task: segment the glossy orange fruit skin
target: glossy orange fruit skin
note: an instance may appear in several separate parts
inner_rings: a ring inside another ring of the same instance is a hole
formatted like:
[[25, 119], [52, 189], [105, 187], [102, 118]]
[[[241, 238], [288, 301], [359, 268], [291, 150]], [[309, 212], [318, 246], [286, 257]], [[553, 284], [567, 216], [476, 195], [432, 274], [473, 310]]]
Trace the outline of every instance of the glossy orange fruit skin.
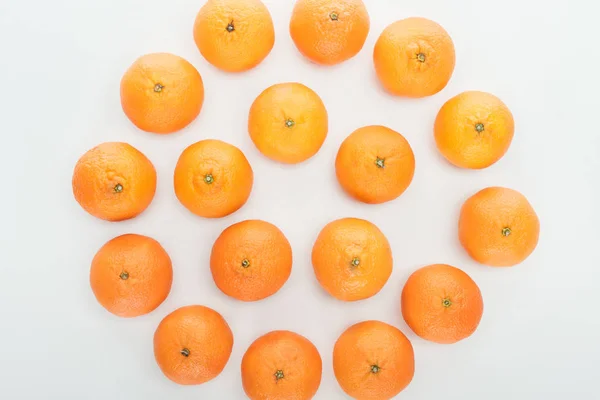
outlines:
[[410, 328], [421, 338], [438, 343], [445, 344], [455, 343], [472, 335], [478, 327], [483, 314], [483, 299], [479, 287], [465, 272], [453, 266], [442, 264], [436, 264], [421, 268], [412, 274], [403, 288], [401, 302], [402, 315]]
[[149, 237], [135, 234], [126, 234], [115, 238], [106, 243], [97, 253], [93, 259], [90, 272], [90, 285], [97, 300], [104, 308], [113, 314], [122, 317], [136, 317], [149, 313], [154, 310], [167, 298], [171, 289], [173, 273], [171, 259], [162, 246], [155, 240]]
[[120, 221], [132, 218], [142, 213], [151, 203], [155, 195], [157, 180], [155, 168], [151, 162], [146, 156], [129, 144], [117, 142], [106, 142], [95, 147], [84, 154], [78, 161], [75, 166], [72, 179], [72, 186], [74, 197], [84, 210], [95, 217], [109, 221]]
[[243, 206], [249, 198], [252, 190], [254, 177], [252, 168], [245, 156], [237, 147], [219, 140], [203, 140], [187, 147], [181, 155], [177, 163], [174, 174], [174, 187], [177, 198], [188, 210], [199, 216], [209, 218], [220, 218], [231, 214]]
[[468, 91], [460, 94], [447, 101], [440, 110], [436, 118], [434, 128], [434, 137], [439, 151], [449, 162], [461, 168], [480, 169], [488, 167], [502, 158], [509, 148], [514, 135], [514, 119], [508, 107], [497, 97], [488, 93], [476, 91]]
[[362, 49], [368, 35], [370, 27], [370, 17], [362, 0], [297, 0], [294, 6], [289, 28], [291, 36], [298, 50], [306, 57], [317, 64], [326, 65], [338, 64], [355, 56]]
[[415, 167], [415, 158], [411, 147], [407, 140], [399, 133], [383, 126], [367, 126], [358, 129], [346, 138], [339, 148], [335, 164], [337, 179], [344, 190], [351, 196], [360, 201], [371, 204], [378, 204], [393, 200], [400, 196], [408, 187], [413, 179]]
[[317, 392], [320, 385], [322, 373], [322, 360], [316, 347], [305, 337], [290, 331], [272, 331], [255, 340], [250, 346], [242, 358], [241, 369], [243, 389], [250, 400], [311, 400]]
[[292, 250], [289, 242], [282, 232], [274, 225], [265, 221], [257, 220], [248, 220], [232, 225], [224, 230], [213, 245], [210, 261], [211, 272], [216, 285], [222, 292], [231, 297], [244, 301], [257, 301], [273, 295], [283, 286], [290, 276], [292, 267]]
[[505, 267], [517, 265], [525, 260], [535, 249], [539, 240], [540, 222], [535, 211], [524, 195], [515, 190], [501, 187], [488, 187], [476, 193], [463, 204], [459, 217], [458, 232], [461, 244], [474, 260], [485, 265], [497, 267]]
[[414, 17], [394, 22], [382, 32], [375, 45], [373, 58], [376, 72], [379, 79], [384, 88], [393, 95], [416, 98], [434, 95], [443, 89], [451, 78], [455, 64], [455, 51], [453, 42], [449, 35], [440, 25], [435, 22], [424, 18]]
[[328, 116], [327, 111], [321, 99], [313, 90], [299, 83], [280, 83], [272, 86], [263, 91], [254, 101], [250, 110], [248, 124], [248, 130], [252, 140], [261, 153], [270, 159], [284, 163], [293, 164], [302, 162], [312, 157], [318, 152], [325, 140], [328, 132]]
[[211, 64], [221, 70], [228, 72], [242, 72], [253, 68], [262, 62], [270, 52], [273, 47], [275, 39], [274, 27], [270, 13], [262, 1], [258, 0], [208, 0], [197, 15], [193, 33], [195, 42], [203, 57]]
[[410, 384], [414, 375], [414, 353], [412, 345], [408, 339], [399, 329], [379, 321], [364, 321], [349, 327], [338, 339], [335, 344], [333, 354], [333, 367], [336, 379], [345, 393], [355, 399], [366, 400], [387, 400], [393, 398]]
[[167, 53], [155, 53], [142, 56], [131, 65], [122, 78], [120, 88], [121, 102], [123, 110], [132, 123], [143, 131], [161, 134], [169, 134], [183, 129], [196, 119], [200, 112], [204, 101], [204, 86], [201, 76], [194, 66], [181, 57]]
[[393, 266], [392, 252], [388, 241], [384, 234], [373, 224], [365, 220], [353, 218], [344, 218], [332, 222], [326, 225], [319, 234], [312, 250], [312, 262], [315, 274], [322, 287], [332, 296], [343, 301], [355, 301], [372, 297], [380, 291], [389, 279]]
[[213, 309], [198, 305], [192, 305], [179, 308], [168, 315], [161, 321], [154, 334], [154, 353], [156, 361], [164, 375], [172, 381], [181, 385], [198, 385], [210, 381], [219, 375], [225, 367], [230, 357], [234, 340], [231, 329], [223, 317]]

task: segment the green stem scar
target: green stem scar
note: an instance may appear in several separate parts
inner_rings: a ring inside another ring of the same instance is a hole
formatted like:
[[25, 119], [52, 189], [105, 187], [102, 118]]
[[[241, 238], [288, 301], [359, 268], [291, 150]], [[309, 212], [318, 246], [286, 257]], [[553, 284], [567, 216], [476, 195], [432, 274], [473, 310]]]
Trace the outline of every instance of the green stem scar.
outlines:
[[180, 352], [180, 354], [184, 356], [185, 357], [189, 357], [190, 353], [190, 350], [186, 348], [183, 348]]
[[502, 229], [502, 235], [505, 237], [509, 236], [511, 233], [511, 229], [507, 227], [506, 227]]
[[226, 30], [229, 32], [233, 32], [235, 29], [233, 22], [233, 20], [227, 25]]
[[162, 84], [158, 83], [156, 84], [155, 84], [154, 88], [154, 92], [161, 92], [164, 87]]
[[214, 181], [214, 176], [213, 178], [212, 174], [208, 174], [204, 176], [204, 182], [207, 184], [212, 184]]
[[424, 63], [426, 59], [426, 57], [424, 53], [418, 53], [416, 57], [419, 62]]
[[356, 257], [352, 259], [351, 264], [352, 267], [358, 267], [360, 264], [360, 259], [357, 257]]
[[247, 268], [251, 265], [250, 264], [249, 260], [245, 259], [243, 259], [241, 263], [241, 265], [243, 268]]
[[442, 300], [442, 305], [446, 308], [450, 307], [452, 304], [451, 300], [447, 298], [446, 298]]
[[130, 277], [129, 276], [128, 272], [124, 271], [119, 275], [122, 280], [126, 280]]
[[339, 19], [339, 15], [338, 13], [334, 11], [335, 12], [331, 12], [329, 16], [332, 21], [337, 21]]
[[290, 128], [294, 126], [295, 125], [295, 121], [290, 118], [288, 118], [285, 122], [286, 127]]
[[380, 372], [381, 368], [377, 365], [371, 365], [370, 369], [371, 373], [376, 374]]
[[385, 160], [381, 158], [377, 157], [375, 163], [378, 168], [384, 168], [385, 166]]
[[277, 370], [274, 375], [276, 379], [276, 381], [277, 381], [284, 378], [284, 374], [282, 370]]
[[475, 126], [475, 130], [479, 133], [483, 132], [484, 130], [484, 125], [481, 123], [477, 123]]
[[119, 183], [115, 185], [113, 189], [115, 193], [121, 193], [123, 190], [123, 186]]

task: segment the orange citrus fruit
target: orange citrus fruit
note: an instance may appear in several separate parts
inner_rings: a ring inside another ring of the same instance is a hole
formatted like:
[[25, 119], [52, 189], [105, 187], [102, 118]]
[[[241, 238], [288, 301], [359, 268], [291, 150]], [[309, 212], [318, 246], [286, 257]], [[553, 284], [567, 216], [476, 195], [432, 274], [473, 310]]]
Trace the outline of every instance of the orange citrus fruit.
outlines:
[[309, 400], [314, 397], [320, 385], [322, 372], [322, 361], [319, 353], [315, 346], [306, 338], [293, 332], [287, 331], [272, 331], [255, 340], [250, 346], [243, 357], [241, 366], [242, 380], [244, 391], [250, 400]]
[[226, 216], [236, 211], [244, 205], [250, 196], [253, 184], [253, 171], [248, 161], [244, 155], [237, 147], [218, 140], [203, 140], [187, 147], [181, 155], [177, 163], [174, 175], [174, 186], [176, 195], [180, 202], [193, 213], [199, 216], [210, 218], [218, 218]]
[[368, 298], [378, 293], [383, 287], [391, 275], [393, 264], [391, 248], [384, 234], [373, 224], [365, 220], [353, 218], [345, 218], [331, 222], [324, 227], [318, 236], [312, 251], [312, 262], [315, 274], [322, 287], [335, 298], [345, 301], [354, 301]]
[[132, 218], [143, 212], [151, 203], [155, 195], [157, 178], [155, 168], [149, 159], [139, 151], [127, 143], [109, 142], [98, 145], [85, 153], [78, 161], [74, 169], [72, 180], [72, 186], [75, 199], [85, 211], [98, 218], [110, 221], [119, 221]]
[[266, 89], [256, 98], [251, 107], [249, 115], [248, 128], [251, 139], [262, 154], [269, 158], [279, 162], [292, 164], [304, 161], [316, 154], [324, 142], [328, 131], [328, 116], [324, 104], [318, 95], [309, 88], [299, 83], [284, 83], [274, 85]]
[[412, 380], [414, 373], [414, 351], [411, 343], [405, 335], [395, 327], [379, 321], [364, 321], [356, 324], [347, 329], [338, 339], [335, 344], [333, 354], [333, 367], [336, 379], [345, 393], [355, 399], [368, 400], [386, 400], [391, 399], [407, 387]]
[[199, 115], [204, 99], [204, 86], [201, 76], [194, 66], [184, 59], [176, 55], [165, 53], [156, 53], [142, 56], [131, 65], [122, 78], [120, 91], [122, 108], [131, 122], [143, 131], [164, 134], [172, 133], [180, 130], [189, 125]]
[[522, 262], [533, 252], [538, 243], [540, 228], [540, 223], [537, 215], [525, 196], [515, 190], [501, 187], [488, 187], [478, 192], [467, 200], [463, 205], [461, 210], [458, 229], [460, 242], [465, 249], [474, 260], [482, 264], [499, 267], [504, 266], [513, 266]]
[[149, 313], [157, 308], [167, 297], [171, 289], [173, 273], [171, 259], [162, 246], [155, 240], [145, 236], [133, 234], [126, 234], [115, 238], [106, 243], [97, 253], [92, 262], [90, 273], [90, 283], [94, 294], [99, 303], [110, 312], [120, 317], [135, 317]]
[[227, 295], [243, 301], [258, 301], [274, 294], [283, 286], [290, 276], [292, 267], [292, 250], [290, 244], [282, 232], [275, 225], [259, 220], [247, 220], [233, 225], [224, 230], [213, 245], [210, 260], [210, 265], [213, 278], [218, 288]]
[[415, 157], [409, 143], [401, 134], [383, 126], [367, 126], [358, 129], [346, 138], [340, 147], [336, 159], [336, 172], [337, 178], [343, 189], [354, 198], [365, 203], [375, 204], [390, 201], [400, 196], [408, 187], [412, 181], [415, 168]]
[[457, 342], [471, 336], [479, 325], [483, 312], [483, 301], [479, 287], [466, 273], [459, 269], [449, 265], [438, 264], [424, 267], [413, 273], [409, 278], [403, 289], [401, 303], [402, 314], [409, 327], [420, 337], [434, 342], [448, 344]]
[[362, 48], [366, 40], [370, 26], [370, 17], [362, 0], [338, 0], [333, 2], [329, 0], [297, 0], [294, 6], [289, 28], [291, 36], [298, 50], [306, 57], [316, 63], [326, 65], [332, 65], [340, 63], [354, 57]]
[[165, 376], [174, 382], [183, 385], [197, 385], [212, 380], [222, 372], [230, 357], [233, 345], [233, 334], [227, 323], [219, 313], [207, 307], [196, 305], [179, 308], [168, 315], [161, 321], [154, 335], [154, 352], [156, 361]]
[[273, 23], [267, 7], [259, 0], [208, 0], [198, 13], [196, 19], [193, 33], [195, 42], [203, 57], [212, 65], [224, 71], [231, 72], [240, 72], [248, 70], [256, 66], [265, 59], [273, 47], [275, 38]]
[[435, 22], [424, 18], [413, 17], [394, 22], [383, 31], [376, 43], [374, 50], [374, 64], [377, 75], [384, 88], [393, 95], [418, 98], [429, 96], [437, 93], [445, 87], [452, 75], [455, 64], [455, 51], [453, 42], [449, 35], [440, 25]]
[[445, 103], [440, 110], [435, 121], [434, 133], [437, 146], [442, 155], [451, 163], [458, 167], [474, 169], [486, 168], [499, 160], [507, 151], [512, 141], [514, 133], [514, 122], [512, 114], [506, 105], [497, 97], [488, 93], [476, 91], [466, 91], [452, 98]]

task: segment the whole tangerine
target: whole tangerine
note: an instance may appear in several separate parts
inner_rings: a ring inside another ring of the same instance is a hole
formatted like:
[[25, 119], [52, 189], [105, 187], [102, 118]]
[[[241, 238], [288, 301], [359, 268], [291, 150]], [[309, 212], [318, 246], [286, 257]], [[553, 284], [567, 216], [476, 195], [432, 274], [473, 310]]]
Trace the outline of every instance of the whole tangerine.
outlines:
[[239, 209], [247, 202], [253, 187], [253, 170], [245, 156], [237, 147], [219, 140], [209, 140], [200, 141], [189, 146], [182, 153], [177, 163], [174, 174], [174, 187], [177, 198], [188, 210], [199, 216], [209, 218], [220, 218], [231, 214]]
[[380, 291], [389, 279], [393, 266], [392, 252], [387, 238], [375, 225], [368, 221], [354, 218], [344, 218], [332, 222], [326, 225], [319, 234], [312, 250], [312, 262], [315, 274], [322, 287], [332, 296], [342, 301], [355, 301], [372, 297]]
[[106, 243], [96, 254], [92, 262], [90, 273], [90, 282], [93, 293], [100, 304], [111, 313], [121, 317], [136, 317], [149, 313], [157, 308], [167, 297], [171, 289], [173, 273], [171, 259], [162, 246], [155, 240], [149, 237], [133, 234], [126, 234], [115, 238]]
[[124, 112], [134, 125], [143, 131], [162, 134], [172, 133], [183, 129], [196, 119], [200, 112], [204, 101], [204, 86], [201, 76], [194, 66], [181, 57], [167, 53], [156, 53], [145, 55], [139, 58], [131, 65], [122, 78], [120, 87], [121, 103]]
[[338, 64], [353, 57], [362, 49], [368, 35], [370, 27], [370, 17], [362, 0], [338, 0], [333, 2], [329, 0], [297, 0], [294, 6], [289, 28], [291, 36], [298, 50], [306, 57], [317, 64], [330, 65]]
[[195, 21], [193, 34], [195, 42], [202, 56], [211, 64], [221, 70], [228, 72], [242, 72], [255, 67], [265, 59], [273, 47], [275, 39], [274, 27], [270, 13], [262, 1], [258, 0], [208, 0], [198, 13]]
[[282, 232], [274, 225], [265, 221], [257, 220], [247, 220], [235, 224], [224, 230], [213, 245], [210, 260], [211, 273], [218, 288], [227, 295], [242, 301], [257, 301], [273, 295], [283, 286], [290, 276], [292, 267], [292, 250], [289, 242]]
[[386, 28], [376, 42], [373, 55], [375, 70], [380, 81], [384, 88], [393, 95], [417, 98], [434, 95], [443, 89], [451, 78], [455, 64], [455, 51], [453, 41], [445, 30], [436, 22], [423, 18], [413, 17], [394, 22]]
[[325, 140], [328, 132], [328, 115], [325, 107], [320, 97], [311, 89], [300, 83], [283, 83], [274, 85], [266, 89], [256, 98], [251, 107], [249, 115], [248, 128], [251, 139], [262, 154], [271, 159], [279, 162], [293, 164], [302, 162], [312, 157], [318, 152]]
[[465, 201], [461, 209], [458, 227], [459, 238], [463, 247], [474, 260], [482, 264], [498, 267], [514, 266], [524, 261], [535, 249], [539, 240], [540, 224], [537, 214], [525, 196], [516, 190], [500, 187], [488, 187], [478, 192]]
[[109, 221], [120, 221], [132, 218], [142, 213], [151, 203], [155, 195], [157, 180], [156, 171], [150, 160], [138, 150], [129, 144], [117, 142], [107, 142], [99, 145], [86, 152], [78, 161], [75, 166], [72, 179], [72, 188], [75, 199], [85, 211], [98, 218]]
[[231, 329], [223, 317], [213, 309], [198, 305], [193, 305], [179, 308], [168, 315], [161, 321], [154, 334], [154, 353], [156, 361], [164, 375], [172, 381], [182, 385], [197, 385], [210, 381], [219, 375], [225, 367], [230, 357], [234, 339]]
[[437, 264], [424, 267], [411, 274], [402, 291], [401, 309], [404, 319], [411, 329], [419, 336], [424, 339], [435, 342], [445, 344], [455, 343], [472, 335], [479, 325], [483, 312], [483, 299], [479, 288], [469, 275], [455, 267], [443, 264]]

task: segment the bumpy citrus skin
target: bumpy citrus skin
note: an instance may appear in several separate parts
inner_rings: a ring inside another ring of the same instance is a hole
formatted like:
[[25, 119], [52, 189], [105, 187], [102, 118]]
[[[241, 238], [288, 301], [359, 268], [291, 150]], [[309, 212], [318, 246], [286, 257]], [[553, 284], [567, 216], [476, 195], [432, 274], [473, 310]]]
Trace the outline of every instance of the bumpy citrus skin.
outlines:
[[440, 110], [435, 120], [434, 133], [436, 144], [441, 154], [451, 163], [458, 167], [474, 169], [480, 169], [488, 167], [502, 158], [509, 148], [514, 135], [514, 119], [508, 107], [497, 97], [489, 93], [474, 91], [468, 91], [460, 94], [447, 101]]
[[394, 397], [409, 385], [414, 375], [414, 353], [412, 345], [406, 336], [397, 328], [379, 321], [365, 321], [354, 325], [347, 329], [339, 338], [335, 344], [333, 354], [333, 367], [336, 378], [342, 389], [352, 398], [364, 400], [387, 400]]
[[180, 156], [174, 174], [174, 185], [176, 196], [183, 205], [196, 215], [208, 218], [220, 218], [231, 214], [243, 206], [249, 198], [253, 185], [253, 171], [246, 157], [237, 147], [218, 140], [203, 140], [187, 147]]
[[76, 200], [84, 210], [95, 217], [109, 221], [120, 221], [132, 218], [142, 213], [152, 201], [155, 194], [157, 178], [154, 166], [146, 156], [127, 143], [113, 142], [108, 142], [99, 145], [88, 151], [79, 159], [74, 169], [72, 180], [73, 193]]
[[156, 309], [167, 297], [171, 289], [173, 273], [171, 259], [161, 245], [155, 240], [145, 236], [133, 234], [126, 234], [115, 238], [106, 243], [97, 253], [92, 262], [90, 274], [90, 284], [96, 298], [101, 305], [110, 312], [121, 317], [137, 317], [148, 313]]
[[343, 189], [350, 195], [360, 201], [371, 204], [378, 204], [393, 200], [400, 196], [409, 186], [413, 179], [415, 167], [415, 158], [411, 147], [407, 140], [399, 133], [383, 126], [366, 126], [358, 129], [346, 138], [340, 147], [336, 159], [336, 176]]
[[489, 187], [480, 191], [471, 197], [463, 204], [459, 218], [458, 233], [461, 244], [473, 259], [482, 264], [497, 267], [513, 266], [522, 262], [535, 250], [539, 239], [540, 224], [537, 214], [526, 198], [516, 190], [500, 187]]
[[283, 286], [290, 276], [292, 267], [292, 250], [289, 242], [282, 232], [274, 225], [260, 220], [247, 220], [233, 225], [224, 230], [213, 245], [210, 261], [211, 272], [217, 287], [227, 295], [242, 301], [257, 301], [273, 295]]
[[198, 13], [194, 27], [194, 38], [197, 46], [204, 58], [215, 67], [227, 72], [242, 72], [255, 67], [265, 59], [273, 47], [275, 39], [274, 29], [271, 15], [261, 0], [208, 0]]
[[320, 385], [322, 373], [322, 361], [319, 353], [315, 346], [306, 338], [293, 332], [287, 331], [272, 331], [254, 341], [243, 356], [241, 367], [243, 389], [250, 400], [309, 400], [314, 397]]
[[325, 226], [317, 238], [312, 251], [312, 261], [315, 274], [322, 287], [335, 298], [345, 301], [355, 301], [365, 299], [373, 296], [381, 290], [391, 275], [393, 264], [392, 252], [386, 237], [375, 225], [365, 220], [350, 218], [344, 218], [332, 222]]
[[478, 326], [483, 315], [483, 301], [480, 290], [475, 282], [464, 271], [449, 265], [437, 264], [421, 268], [412, 274], [403, 288], [401, 304], [403, 317], [411, 329], [419, 336], [424, 339], [443, 344], [455, 343], [472, 335]]
[[294, 6], [289, 28], [292, 39], [300, 52], [313, 62], [324, 65], [332, 65], [340, 63], [354, 57], [362, 48], [369, 32], [370, 20], [367, 10], [362, 0], [297, 0]]
[[249, 115], [248, 128], [251, 139], [262, 154], [271, 159], [279, 162], [293, 164], [307, 160], [318, 152], [325, 140], [328, 132], [328, 116], [327, 111], [321, 99], [313, 90], [299, 83], [284, 83], [274, 85], [266, 89], [256, 98], [251, 107]]
[[455, 51], [453, 42], [449, 35], [439, 24], [424, 18], [413, 17], [394, 22], [383, 31], [376, 43], [374, 50], [374, 64], [377, 75], [382, 85], [389, 93], [399, 96], [418, 98], [436, 94], [446, 86], [453, 72], [455, 64]]
[[147, 132], [166, 134], [178, 131], [189, 125], [200, 113], [204, 99], [204, 88], [201, 76], [194, 66], [181, 57], [167, 53], [155, 53], [142, 56], [131, 65], [122, 78], [120, 89], [122, 107], [127, 117], [140, 129]]
[[183, 385], [197, 385], [210, 381], [220, 374], [226, 365], [230, 357], [234, 340], [232, 332], [224, 318], [217, 312], [207, 307], [196, 305], [180, 308], [163, 318], [154, 334], [154, 353], [156, 361], [165, 376], [174, 382]]

